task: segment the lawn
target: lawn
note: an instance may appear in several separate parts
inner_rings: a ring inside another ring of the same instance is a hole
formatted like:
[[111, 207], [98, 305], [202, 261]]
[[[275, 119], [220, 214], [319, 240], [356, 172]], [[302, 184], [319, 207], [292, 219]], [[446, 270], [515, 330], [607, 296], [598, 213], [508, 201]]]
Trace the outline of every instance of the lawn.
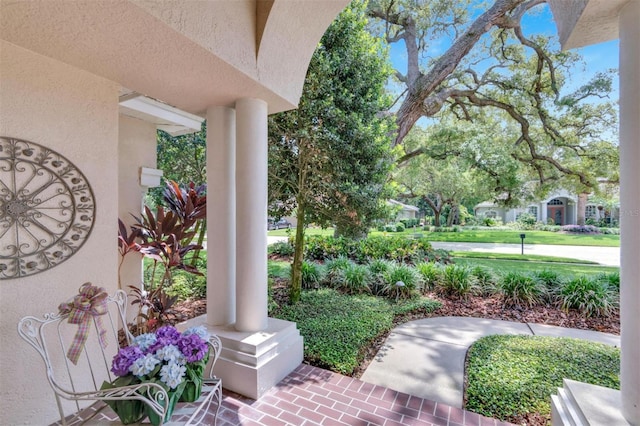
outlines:
[[480, 230], [466, 231], [464, 230], [460, 232], [425, 232], [424, 235], [431, 241], [458, 242], [495, 243], [502, 243], [521, 244], [520, 234], [523, 233], [526, 235], [524, 242], [528, 244], [566, 245], [587, 246], [619, 247], [621, 238], [617, 235], [589, 234], [569, 234], [545, 231], [494, 230]]
[[597, 264], [599, 263], [590, 261], [578, 259], [543, 255], [533, 255], [527, 254], [527, 255], [503, 253], [483, 252], [457, 251], [451, 251], [450, 253], [452, 257], [457, 258], [491, 259], [510, 260], [532, 262], [566, 263], [599, 265]]
[[[467, 230], [460, 228], [461, 232], [427, 232], [417, 229], [408, 229], [401, 233], [389, 233], [377, 231], [371, 231], [370, 236], [383, 235], [404, 235], [408, 236], [421, 235], [432, 241], [453, 242], [500, 243], [521, 244], [520, 234], [525, 233], [525, 244], [532, 244], [562, 245], [589, 246], [620, 247], [620, 235], [586, 234], [569, 234], [545, 231], [496, 230], [491, 229]], [[305, 235], [320, 235], [329, 236], [333, 235], [333, 229], [308, 228]], [[279, 230], [269, 231], [268, 236], [286, 236], [293, 235], [292, 230]]]
[[465, 408], [483, 415], [521, 424], [526, 413], [537, 413], [547, 416], [551, 415], [550, 395], [555, 394], [565, 378], [611, 388], [619, 389], [620, 357], [620, 349], [602, 344], [575, 339], [536, 336], [494, 335], [485, 337], [475, 342], [468, 351], [466, 401]]
[[523, 261], [496, 259], [462, 258], [454, 258], [455, 264], [467, 265], [471, 267], [480, 266], [488, 267], [501, 274], [511, 272], [530, 272], [546, 270], [552, 270], [563, 276], [571, 278], [575, 275], [593, 275], [601, 273], [608, 273], [619, 272], [619, 267], [611, 267], [582, 264], [569, 264], [549, 262]]

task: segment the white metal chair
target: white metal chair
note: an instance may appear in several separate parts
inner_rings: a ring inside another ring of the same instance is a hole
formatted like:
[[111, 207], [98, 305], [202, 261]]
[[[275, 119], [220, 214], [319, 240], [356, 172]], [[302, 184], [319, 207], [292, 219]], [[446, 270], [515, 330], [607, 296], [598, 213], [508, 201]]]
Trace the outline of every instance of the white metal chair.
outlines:
[[[138, 400], [144, 402], [162, 419], [165, 413], [168, 400], [167, 392], [159, 385], [154, 383], [146, 383], [101, 390], [103, 381], [112, 382], [115, 378], [110, 369], [112, 359], [119, 349], [119, 342], [129, 345], [133, 338], [126, 325], [126, 313], [127, 295], [123, 290], [117, 290], [114, 295], [106, 298], [107, 312], [100, 316], [107, 332], [105, 337], [106, 347], [100, 344], [98, 337], [99, 331], [96, 321], [91, 321], [91, 330], [75, 366], [66, 356], [79, 325], [68, 323], [69, 313], [49, 313], [40, 318], [26, 316], [19, 321], [17, 333], [38, 352], [44, 361], [47, 379], [54, 393], [62, 424], [93, 421], [95, 417], [106, 405], [102, 406], [89, 418], [84, 419], [78, 415], [87, 404], [81, 404], [86, 401], [101, 401]], [[183, 419], [180, 424], [191, 425], [201, 424], [213, 403], [217, 403], [214, 419], [215, 425], [222, 399], [222, 381], [213, 374], [213, 367], [220, 355], [221, 341], [216, 335], [209, 339], [210, 357], [205, 374], [202, 396], [195, 403], [178, 405], [172, 417]], [[72, 413], [68, 417], [65, 413]]]

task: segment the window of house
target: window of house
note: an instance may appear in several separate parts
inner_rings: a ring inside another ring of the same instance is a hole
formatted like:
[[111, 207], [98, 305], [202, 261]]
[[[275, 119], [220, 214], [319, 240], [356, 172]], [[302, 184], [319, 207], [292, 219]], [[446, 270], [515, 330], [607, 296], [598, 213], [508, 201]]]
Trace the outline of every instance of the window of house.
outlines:
[[585, 218], [590, 219], [588, 218], [595, 219], [597, 214], [597, 212], [596, 214], [597, 208], [595, 205], [587, 205], [585, 209]]
[[548, 202], [547, 205], [562, 205], [564, 204], [562, 200], [558, 199], [553, 199]]
[[493, 211], [488, 211], [483, 215], [486, 217], [492, 218], [496, 218], [497, 216], [497, 212]]
[[536, 206], [529, 206], [528, 209], [528, 213], [532, 215], [537, 218], [538, 216], [538, 207]]

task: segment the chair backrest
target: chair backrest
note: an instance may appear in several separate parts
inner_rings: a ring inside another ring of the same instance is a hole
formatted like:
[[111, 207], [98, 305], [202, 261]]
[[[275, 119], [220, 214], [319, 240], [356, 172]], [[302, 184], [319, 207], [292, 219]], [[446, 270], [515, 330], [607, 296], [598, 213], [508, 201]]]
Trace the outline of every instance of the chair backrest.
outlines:
[[[82, 393], [99, 390], [104, 381], [111, 381], [116, 378], [110, 370], [113, 357], [118, 351], [120, 341], [127, 345], [131, 343], [132, 337], [126, 325], [126, 314], [127, 294], [122, 290], [117, 290], [113, 296], [106, 297], [107, 313], [100, 317], [107, 332], [105, 337], [106, 347], [102, 347], [98, 340], [98, 327], [95, 320], [91, 320], [89, 336], [75, 366], [66, 356], [79, 326], [68, 322], [69, 314], [53, 313], [44, 314], [42, 318], [27, 316], [20, 320], [18, 326], [18, 334], [37, 351], [44, 361], [47, 379], [54, 392], [61, 418], [65, 417], [65, 412], [75, 412], [81, 409], [77, 399], [82, 398]], [[73, 404], [63, 403], [62, 399], [75, 400]]]

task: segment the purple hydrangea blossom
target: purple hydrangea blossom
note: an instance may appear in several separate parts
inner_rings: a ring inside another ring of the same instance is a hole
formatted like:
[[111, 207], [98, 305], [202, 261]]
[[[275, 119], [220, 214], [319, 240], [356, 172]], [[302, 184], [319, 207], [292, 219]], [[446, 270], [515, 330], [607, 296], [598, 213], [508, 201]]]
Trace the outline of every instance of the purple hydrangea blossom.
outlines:
[[186, 358], [187, 362], [196, 362], [202, 360], [207, 352], [208, 348], [206, 341], [202, 340], [197, 334], [190, 334], [188, 335], [183, 335], [180, 339], [177, 344], [178, 347], [182, 353]]
[[174, 340], [170, 338], [166, 337], [158, 337], [155, 343], [148, 348], [147, 353], [155, 353], [159, 350], [167, 346], [172, 345], [176, 345], [178, 340], [178, 339]]
[[120, 349], [118, 353], [113, 359], [111, 371], [117, 376], [121, 377], [126, 375], [130, 372], [130, 368], [133, 363], [138, 359], [144, 356], [143, 352], [139, 347], [135, 346], [129, 346]]
[[[131, 374], [143, 380], [149, 379], [154, 380], [158, 378], [174, 390], [183, 381], [189, 363], [198, 362], [204, 359], [209, 349], [207, 342], [209, 335], [205, 327], [193, 327], [181, 334], [172, 326], [163, 326], [153, 334], [145, 334], [135, 337], [132, 345], [121, 349], [114, 358], [111, 369], [116, 375], [121, 377]], [[152, 378], [148, 376], [155, 371]]]
[[159, 328], [155, 333], [158, 339], [158, 340], [163, 339], [171, 341], [171, 343], [175, 343], [180, 337], [180, 333], [172, 326], [168, 325]]

